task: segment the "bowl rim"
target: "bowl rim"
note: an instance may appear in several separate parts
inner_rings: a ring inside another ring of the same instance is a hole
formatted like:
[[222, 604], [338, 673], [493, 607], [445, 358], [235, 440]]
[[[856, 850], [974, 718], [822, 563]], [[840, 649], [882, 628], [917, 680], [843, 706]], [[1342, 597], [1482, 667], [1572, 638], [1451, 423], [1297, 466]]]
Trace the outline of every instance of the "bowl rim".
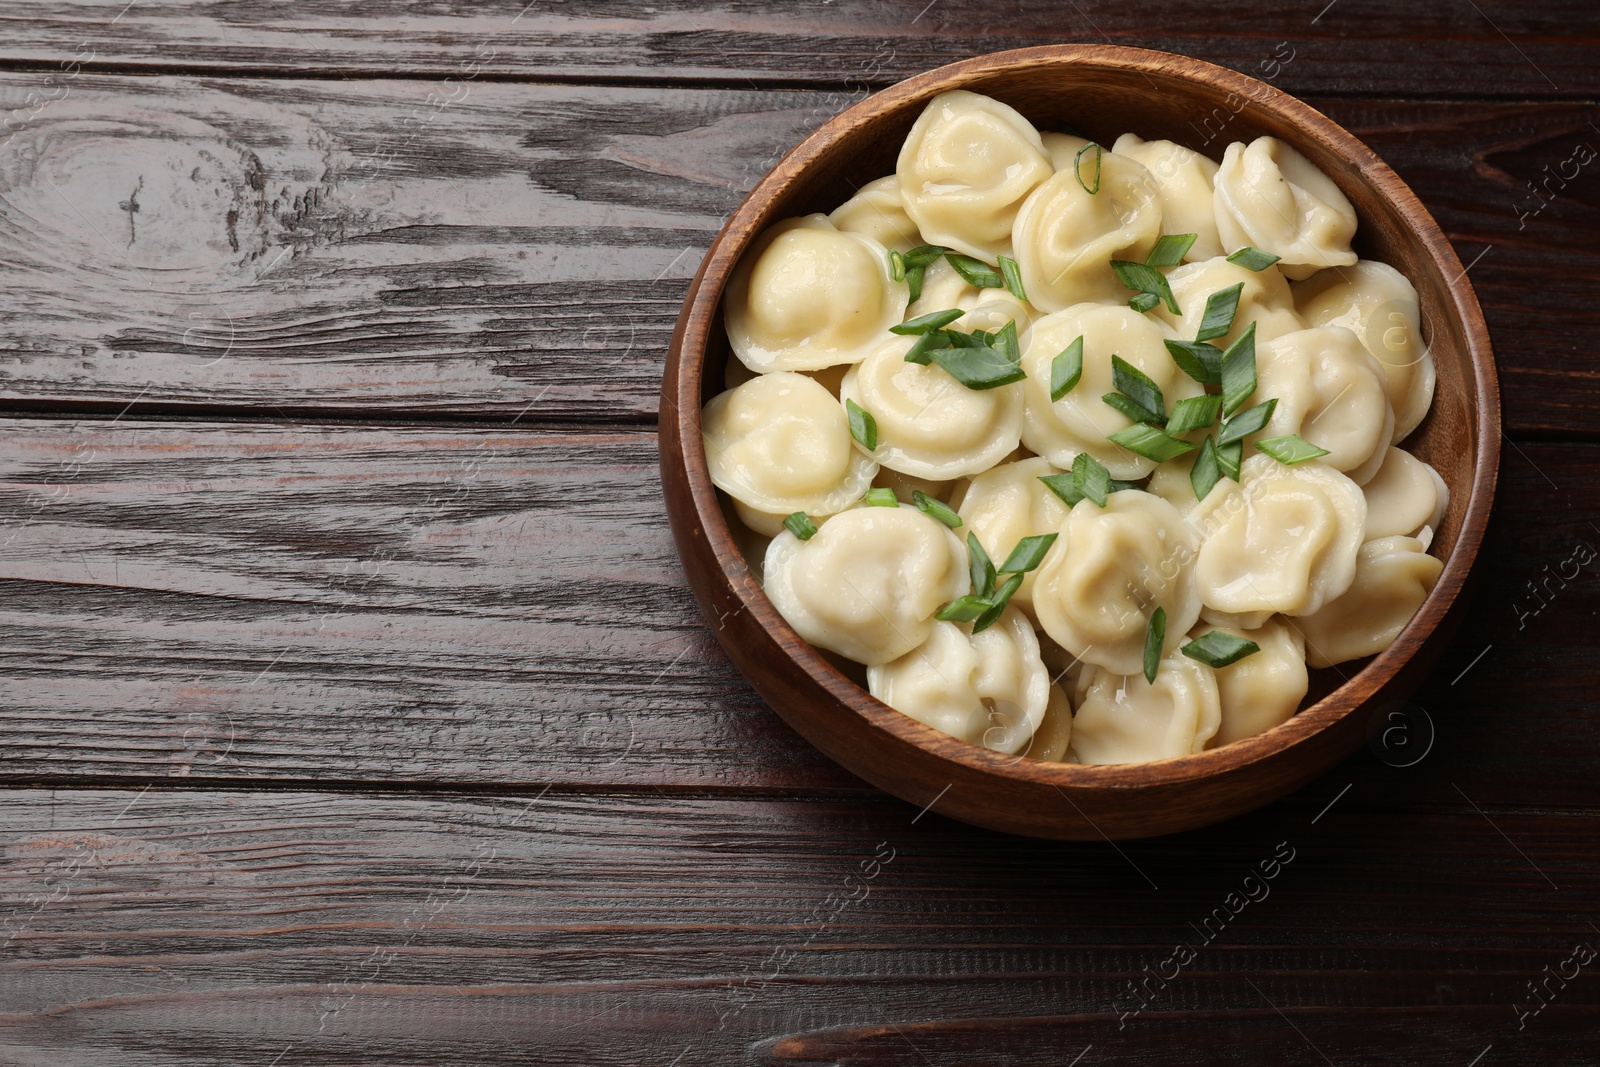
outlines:
[[[774, 637], [804, 674], [837, 701], [899, 741], [967, 770], [1045, 786], [1118, 790], [1192, 783], [1267, 761], [1335, 727], [1391, 682], [1425, 639], [1432, 635], [1463, 593], [1482, 544], [1497, 481], [1501, 432], [1500, 392], [1487, 325], [1464, 267], [1437, 223], [1404, 181], [1358, 138], [1302, 100], [1249, 76], [1190, 56], [1116, 45], [1063, 44], [1008, 50], [965, 59], [915, 75], [855, 103], [810, 133], [759, 180], [719, 230], [687, 291], [667, 359], [661, 410], [677, 416], [659, 432], [673, 435], [700, 532], [710, 544], [732, 596]], [[1241, 98], [1292, 123], [1298, 133], [1338, 155], [1394, 209], [1444, 279], [1444, 311], [1455, 314], [1462, 328], [1477, 437], [1469, 494], [1456, 541], [1428, 598], [1393, 643], [1321, 699], [1264, 733], [1194, 754], [1138, 763], [1090, 765], [1055, 762], [991, 751], [938, 731], [884, 704], [839, 670], [792, 629], [768, 599], [740, 553], [709, 476], [700, 427], [706, 348], [721, 305], [722, 288], [706, 290], [708, 276], [726, 281], [744, 248], [761, 232], [753, 224], [847, 131], [939, 94], [1021, 66], [1087, 65], [1194, 81]], [[689, 519], [673, 510], [674, 526]]]

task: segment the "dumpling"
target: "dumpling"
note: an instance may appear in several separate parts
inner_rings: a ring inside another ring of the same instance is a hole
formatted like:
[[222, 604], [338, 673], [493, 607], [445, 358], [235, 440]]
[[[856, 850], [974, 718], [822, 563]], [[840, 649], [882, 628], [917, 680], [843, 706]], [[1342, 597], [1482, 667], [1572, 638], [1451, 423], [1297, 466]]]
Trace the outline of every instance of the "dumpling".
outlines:
[[[971, 532], [998, 563], [1024, 538], [1057, 532], [1068, 517], [1069, 507], [1039, 479], [1059, 472], [1046, 459], [1031, 457], [991, 468], [973, 478], [958, 509], [966, 531]], [[1031, 614], [1033, 586], [1038, 572], [1027, 572], [1011, 602]]]
[[[1221, 724], [1209, 747], [1214, 747], [1260, 734], [1289, 719], [1295, 714], [1310, 688], [1305, 655], [1305, 642], [1297, 631], [1280, 619], [1273, 619], [1254, 629], [1222, 628], [1259, 646], [1260, 650], [1224, 667], [1214, 669], [1221, 703]], [[1219, 627], [1202, 625], [1191, 634], [1191, 639], [1200, 637]]]
[[1070, 701], [1063, 689], [1058, 684], [1051, 684], [1045, 713], [1027, 746], [1020, 754], [1029, 758], [1043, 761], [1062, 762], [1068, 759], [1073, 717]]
[[1296, 312], [1290, 286], [1274, 265], [1257, 272], [1219, 258], [1198, 262], [1184, 263], [1167, 274], [1168, 282], [1182, 314], [1174, 317], [1163, 303], [1157, 306], [1153, 313], [1173, 328], [1180, 339], [1191, 340], [1197, 337], [1209, 296], [1243, 282], [1232, 328], [1228, 334], [1209, 343], [1225, 348], [1239, 337], [1252, 322], [1256, 324], [1256, 341], [1260, 343], [1304, 328], [1304, 323]]
[[781, 529], [784, 517], [798, 510], [814, 517], [835, 514], [863, 496], [877, 471], [877, 463], [854, 446], [843, 409], [827, 389], [810, 378], [791, 372], [778, 372], [757, 377], [710, 400], [702, 413], [702, 432], [712, 481], [735, 500], [741, 518], [753, 529], [772, 537]]
[[914, 508], [861, 507], [827, 518], [809, 540], [802, 541], [785, 529], [769, 545], [764, 562], [764, 589], [779, 612], [807, 642], [869, 666], [891, 662], [923, 643], [933, 631], [935, 612], [970, 589], [964, 545], [947, 526]]
[[984, 390], [968, 389], [935, 363], [917, 364], [903, 359], [914, 341], [897, 337], [882, 345], [845, 375], [840, 394], [874, 416], [878, 433], [877, 460], [888, 468], [921, 478], [946, 480], [977, 473], [993, 466], [1018, 446], [1024, 405], [1021, 382]]
[[1366, 504], [1360, 487], [1343, 474], [1315, 460], [1289, 466], [1261, 453], [1243, 461], [1240, 483], [1223, 479], [1186, 518], [1201, 538], [1193, 574], [1200, 597], [1207, 606], [1220, 612], [1310, 615], [1348, 589], [1354, 577], [1365, 524]]
[[[1027, 404], [1022, 432], [1023, 444], [1062, 469], [1070, 468], [1077, 453], [1087, 452], [1105, 466], [1114, 478], [1131, 480], [1145, 476], [1155, 467], [1155, 462], [1126, 450], [1106, 438], [1132, 424], [1128, 417], [1105, 404], [1101, 397], [1114, 389], [1111, 357], [1115, 354], [1147, 375], [1162, 391], [1169, 411], [1177, 400], [1201, 394], [1203, 387], [1179, 369], [1164, 347], [1169, 334], [1157, 321], [1123, 305], [1083, 304], [1035, 319], [1029, 341], [1023, 352], [1022, 365], [1028, 376], [1022, 384]], [[1058, 402], [1050, 400], [1052, 361], [1081, 335], [1084, 339], [1082, 375], [1077, 385]]]
[[1401, 273], [1384, 263], [1362, 260], [1352, 266], [1326, 270], [1293, 287], [1296, 305], [1308, 326], [1343, 326], [1353, 331], [1386, 372], [1388, 397], [1396, 415], [1392, 441], [1401, 441], [1421, 423], [1432, 403], [1436, 378], [1434, 361], [1422, 333], [1419, 302], [1414, 287]]
[[1362, 485], [1373, 476], [1387, 453], [1394, 417], [1388, 402], [1383, 369], [1350, 331], [1342, 327], [1322, 327], [1291, 333], [1257, 347], [1258, 386], [1251, 403], [1261, 403], [1270, 398], [1278, 399], [1272, 415], [1261, 435], [1264, 439], [1293, 433], [1330, 452], [1320, 460]]
[[906, 211], [927, 241], [994, 263], [998, 256], [1011, 254], [1013, 221], [1023, 200], [1054, 171], [1038, 132], [1019, 112], [996, 99], [957, 89], [931, 99], [901, 147], [896, 170]]
[[[1046, 311], [1058, 311], [1085, 301], [1126, 301], [1132, 294], [1117, 278], [1109, 264], [1114, 258], [1144, 262], [1162, 232], [1162, 206], [1157, 184], [1141, 164], [1112, 152], [1103, 152], [1098, 192], [1090, 194], [1070, 165], [1033, 190], [1017, 214], [1012, 245], [1029, 302]], [[1092, 175], [1091, 152], [1082, 164]]]
[[1448, 504], [1448, 488], [1439, 474], [1432, 467], [1399, 448], [1391, 446], [1376, 473], [1363, 487], [1367, 503], [1365, 538], [1369, 540], [1399, 535], [1416, 536], [1425, 528], [1438, 528]]
[[952, 622], [935, 622], [926, 642], [892, 662], [867, 668], [868, 688], [873, 696], [906, 715], [947, 734], [996, 752], [1015, 753], [1026, 746], [1044, 717], [1052, 688], [1030, 623], [1019, 611], [1008, 610], [995, 625], [976, 634]]
[[887, 248], [905, 252], [924, 243], [915, 224], [906, 212], [900, 193], [898, 176], [890, 175], [869, 183], [827, 217], [840, 232], [863, 234]]
[[966, 309], [976, 305], [984, 291], [966, 281], [944, 258], [940, 258], [926, 268], [922, 288], [918, 300], [910, 304], [906, 311], [906, 318], [911, 319], [935, 312], [956, 308]]
[[1081, 702], [1076, 707], [1070, 749], [1083, 764], [1121, 764], [1184, 756], [1201, 752], [1220, 727], [1221, 709], [1218, 685], [1212, 669], [1179, 653], [1162, 658], [1154, 684], [1148, 683], [1142, 673], [1126, 677], [1102, 668], [1090, 668]]
[[746, 252], [732, 274], [724, 300], [724, 320], [729, 342], [738, 358], [754, 372], [810, 371], [861, 360], [903, 316], [909, 299], [906, 285], [891, 281], [886, 248], [868, 236], [837, 231], [824, 215], [814, 215], [780, 222], [764, 232]]
[[1218, 235], [1213, 202], [1213, 187], [1218, 164], [1209, 158], [1168, 140], [1144, 141], [1132, 133], [1124, 133], [1113, 144], [1113, 152], [1142, 164], [1157, 182], [1162, 208], [1162, 230], [1172, 234], [1195, 234], [1197, 238], [1184, 258], [1194, 263], [1226, 254]]
[[1357, 257], [1349, 246], [1358, 222], [1352, 205], [1337, 185], [1303, 155], [1277, 138], [1262, 136], [1247, 145], [1237, 141], [1227, 148], [1215, 179], [1214, 204], [1217, 227], [1224, 248], [1231, 252], [1248, 245], [1278, 257], [1283, 274], [1290, 279], [1304, 279], [1323, 267], [1355, 264]]
[[1353, 584], [1341, 595], [1325, 604], [1318, 612], [1293, 621], [1305, 638], [1308, 663], [1319, 669], [1370, 655], [1386, 650], [1419, 609], [1444, 569], [1441, 560], [1427, 554], [1422, 542], [1413, 537], [1397, 536], [1370, 541], [1360, 547]]
[[1199, 616], [1200, 602], [1192, 569], [1197, 543], [1183, 519], [1168, 502], [1143, 491], [1127, 490], [1111, 494], [1104, 510], [1087, 498], [1072, 508], [1038, 573], [1033, 589], [1033, 608], [1043, 630], [1063, 648], [1083, 660], [1121, 675], [1141, 672], [1149, 619], [1158, 607], [1166, 611], [1165, 652], [1177, 647]]

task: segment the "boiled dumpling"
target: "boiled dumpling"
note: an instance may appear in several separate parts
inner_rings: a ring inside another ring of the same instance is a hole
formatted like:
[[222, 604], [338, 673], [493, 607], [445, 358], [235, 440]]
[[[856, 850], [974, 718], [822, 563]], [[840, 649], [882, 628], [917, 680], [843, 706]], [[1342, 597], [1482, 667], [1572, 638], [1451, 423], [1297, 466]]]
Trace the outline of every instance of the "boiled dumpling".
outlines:
[[1417, 536], [1425, 528], [1438, 528], [1448, 504], [1448, 488], [1439, 474], [1432, 467], [1399, 448], [1391, 446], [1377, 472], [1363, 487], [1367, 503], [1366, 540], [1400, 535]]
[[776, 608], [801, 637], [812, 644], [869, 666], [893, 661], [925, 641], [933, 629], [935, 613], [947, 603], [966, 593], [970, 586], [964, 545], [947, 526], [911, 507], [861, 507], [828, 518], [811, 538], [803, 542], [786, 529], [768, 547], [764, 567], [764, 589]]
[[869, 237], [886, 247], [903, 253], [923, 244], [920, 233], [906, 211], [900, 193], [898, 176], [890, 175], [869, 183], [828, 216], [833, 225], [842, 232], [859, 233]]
[[[1068, 517], [1069, 507], [1041, 481], [1041, 477], [1059, 473], [1046, 459], [1031, 457], [994, 467], [972, 478], [958, 509], [965, 526], [998, 563], [1024, 538], [1057, 532]], [[1011, 602], [1031, 614], [1032, 608], [1032, 591], [1038, 572], [1027, 572]]]
[[1016, 110], [990, 97], [955, 89], [932, 99], [907, 136], [898, 157], [897, 174], [907, 213], [928, 241], [992, 263], [1011, 252], [1013, 222], [1024, 199], [1054, 171], [1036, 128]]
[[1277, 138], [1262, 136], [1247, 145], [1237, 141], [1228, 147], [1215, 179], [1214, 202], [1218, 231], [1224, 247], [1231, 252], [1247, 245], [1281, 258], [1278, 266], [1289, 279], [1304, 279], [1322, 267], [1353, 265], [1357, 257], [1349, 246], [1357, 226], [1356, 212], [1338, 186], [1302, 154]]
[[[1112, 152], [1103, 152], [1098, 192], [1090, 194], [1072, 167], [1058, 172], [1031, 193], [1017, 214], [1013, 245], [1023, 285], [1031, 303], [1047, 311], [1058, 311], [1084, 301], [1126, 301], [1131, 294], [1113, 272], [1109, 263], [1114, 259], [1144, 262], [1162, 232], [1162, 209], [1158, 185], [1141, 164]], [[1082, 164], [1092, 174], [1091, 153]]]
[[1349, 330], [1341, 327], [1322, 327], [1291, 333], [1257, 347], [1258, 386], [1252, 401], [1257, 404], [1274, 397], [1278, 401], [1261, 437], [1270, 438], [1294, 433], [1329, 452], [1321, 461], [1345, 473], [1359, 485], [1370, 479], [1384, 460], [1392, 433], [1393, 413], [1388, 402], [1383, 369]]
[[769, 537], [778, 533], [784, 517], [798, 510], [812, 516], [832, 515], [860, 499], [871, 484], [879, 465], [854, 446], [843, 409], [826, 388], [809, 378], [789, 371], [759, 376], [710, 400], [702, 413], [702, 431], [711, 478], [716, 485], [734, 499], [745, 524]]
[[1343, 594], [1325, 604], [1318, 612], [1292, 621], [1305, 638], [1308, 663], [1319, 669], [1374, 654], [1387, 648], [1414, 616], [1439, 578], [1444, 563], [1426, 552], [1426, 546], [1414, 537], [1396, 536], [1370, 541], [1360, 547], [1353, 583]]
[[1105, 509], [1086, 499], [1074, 506], [1039, 570], [1033, 590], [1033, 607], [1042, 628], [1056, 643], [1079, 658], [1121, 675], [1141, 672], [1149, 619], [1158, 607], [1166, 611], [1165, 650], [1175, 649], [1198, 618], [1200, 603], [1193, 572], [1196, 543], [1182, 517], [1168, 502], [1143, 491], [1125, 490], [1110, 495]]
[[1360, 487], [1340, 472], [1313, 460], [1289, 467], [1264, 454], [1249, 457], [1241, 467], [1241, 482], [1220, 481], [1186, 518], [1202, 539], [1193, 572], [1200, 597], [1209, 608], [1230, 613], [1269, 613], [1309, 616], [1349, 588], [1354, 576], [1366, 518], [1366, 504]]
[[[1210, 745], [1214, 747], [1260, 734], [1289, 719], [1295, 714], [1310, 688], [1305, 655], [1305, 643], [1299, 633], [1280, 619], [1273, 619], [1254, 629], [1220, 628], [1257, 644], [1260, 650], [1224, 667], [1214, 669], [1221, 702], [1221, 724]], [[1198, 638], [1219, 627], [1202, 625], [1190, 637]]]
[[1024, 406], [1021, 382], [984, 390], [968, 389], [935, 363], [919, 364], [904, 360], [913, 341], [896, 337], [880, 347], [845, 375], [840, 395], [870, 413], [876, 422], [878, 434], [877, 460], [890, 469], [923, 478], [945, 480], [978, 473], [994, 465], [1018, 446]]
[[1116, 140], [1112, 151], [1142, 164], [1155, 180], [1160, 194], [1164, 232], [1172, 234], [1195, 234], [1196, 238], [1184, 259], [1190, 262], [1202, 261], [1226, 254], [1218, 235], [1213, 202], [1213, 185], [1218, 166], [1214, 161], [1172, 141], [1164, 140], [1144, 141], [1132, 133], [1125, 133]]
[[1008, 610], [995, 625], [973, 635], [967, 627], [948, 622], [935, 622], [927, 641], [898, 659], [866, 670], [871, 695], [906, 715], [947, 734], [997, 752], [1015, 753], [1026, 746], [1044, 717], [1051, 688], [1032, 627], [1020, 612]]
[[1192, 340], [1197, 336], [1210, 295], [1243, 283], [1231, 330], [1224, 336], [1209, 342], [1224, 349], [1238, 338], [1252, 322], [1256, 325], [1256, 341], [1260, 343], [1304, 328], [1304, 323], [1295, 311], [1293, 295], [1287, 282], [1274, 265], [1259, 271], [1252, 271], [1220, 257], [1181, 265], [1168, 274], [1168, 281], [1182, 314], [1174, 317], [1163, 303], [1153, 313], [1173, 327], [1179, 339]]
[[[1086, 452], [1104, 465], [1115, 479], [1137, 479], [1149, 473], [1156, 463], [1122, 448], [1106, 437], [1131, 425], [1131, 419], [1102, 402], [1103, 395], [1114, 390], [1112, 355], [1117, 355], [1149, 377], [1162, 391], [1169, 412], [1175, 401], [1202, 393], [1202, 387], [1177, 367], [1163, 344], [1170, 335], [1158, 322], [1123, 305], [1083, 304], [1036, 319], [1021, 362], [1028, 376], [1023, 384], [1027, 406], [1021, 439], [1027, 447], [1064, 470], [1070, 468], [1077, 453]], [[1080, 336], [1084, 337], [1082, 375], [1077, 385], [1058, 402], [1050, 400], [1053, 359]]]
[[902, 321], [908, 298], [906, 285], [891, 281], [886, 249], [868, 235], [839, 232], [823, 215], [814, 215], [780, 222], [763, 233], [741, 259], [730, 280], [724, 303], [724, 317], [729, 343], [740, 360], [753, 371], [810, 371], [858, 361], [880, 342], [886, 330]]
[[1179, 653], [1162, 658], [1153, 685], [1141, 674], [1126, 676], [1098, 667], [1090, 668], [1083, 682], [1083, 698], [1076, 708], [1070, 748], [1083, 764], [1121, 764], [1184, 756], [1201, 752], [1219, 728], [1222, 715], [1217, 681], [1212, 669]]
[[1418, 426], [1431, 406], [1437, 376], [1433, 358], [1422, 335], [1419, 302], [1414, 288], [1405, 277], [1389, 265], [1364, 259], [1352, 266], [1328, 269], [1293, 287], [1297, 307], [1308, 326], [1344, 326], [1356, 334], [1386, 372], [1388, 397], [1396, 415], [1392, 441], [1400, 442]]

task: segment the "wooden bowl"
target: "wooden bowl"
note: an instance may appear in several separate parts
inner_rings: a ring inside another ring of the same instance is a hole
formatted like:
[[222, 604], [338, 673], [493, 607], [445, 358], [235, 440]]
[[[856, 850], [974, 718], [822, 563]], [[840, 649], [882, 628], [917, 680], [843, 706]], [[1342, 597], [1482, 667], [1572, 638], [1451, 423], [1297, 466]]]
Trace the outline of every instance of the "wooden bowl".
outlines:
[[[1163, 834], [1213, 823], [1259, 807], [1314, 779], [1361, 746], [1372, 711], [1409, 695], [1434, 665], [1465, 610], [1464, 590], [1482, 540], [1496, 481], [1501, 432], [1498, 385], [1486, 327], [1465, 270], [1433, 219], [1406, 185], [1366, 146], [1313, 108], [1255, 79], [1195, 59], [1123, 47], [1067, 44], [997, 53], [938, 68], [878, 93], [833, 118], [795, 148], [758, 184], [715, 239], [685, 299], [666, 366], [660, 413], [661, 467], [669, 516], [690, 584], [728, 654], [767, 701], [802, 735], [852, 772], [914, 805], [985, 827], [1034, 836], [1068, 839], [1130, 838]], [[699, 424], [702, 404], [721, 390], [728, 349], [718, 304], [733, 267], [753, 238], [778, 219], [835, 208], [863, 183], [894, 171], [899, 145], [930, 97], [958, 87], [1006, 101], [1044, 130], [1065, 126], [1107, 144], [1123, 131], [1172, 140], [1218, 159], [1227, 143], [1272, 134], [1297, 148], [1340, 186], [1359, 213], [1358, 254], [1392, 264], [1415, 284], [1437, 369], [1435, 405], [1406, 446], [1439, 470], [1452, 494], [1435, 545], [1445, 567], [1429, 598], [1392, 646], [1376, 657], [1314, 674], [1309, 706], [1266, 734], [1191, 756], [1140, 764], [1087, 766], [1044, 762], [987, 751], [936, 731], [878, 702], [796, 635], [769, 602], [736, 546], [708, 473]]]

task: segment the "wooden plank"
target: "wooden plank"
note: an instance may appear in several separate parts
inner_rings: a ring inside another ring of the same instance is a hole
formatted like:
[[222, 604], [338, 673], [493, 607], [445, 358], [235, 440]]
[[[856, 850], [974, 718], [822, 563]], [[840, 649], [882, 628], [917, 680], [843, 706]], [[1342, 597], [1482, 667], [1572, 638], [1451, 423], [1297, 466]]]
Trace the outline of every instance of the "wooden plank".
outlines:
[[[0, 774], [12, 782], [71, 779], [368, 782], [713, 790], [854, 789], [860, 785], [791, 733], [731, 668], [689, 594], [661, 514], [652, 434], [122, 421], [0, 421], [7, 446], [0, 466]], [[1426, 761], [1402, 774], [1363, 754], [1334, 774], [1398, 805], [1460, 805], [1457, 781], [1480, 803], [1592, 808], [1594, 611], [1600, 607], [1600, 559], [1572, 565], [1580, 544], [1600, 545], [1600, 446], [1508, 445], [1501, 500], [1475, 608], [1439, 673], [1417, 698], [1438, 734]]]
[[[873, 800], [714, 800], [636, 796], [510, 798], [173, 791], [8, 791], [0, 846], [0, 1058], [9, 1064], [410, 1063], [669, 1064], [914, 1062], [919, 1047], [937, 1062], [1064, 1064], [1092, 1043], [1086, 1063], [1195, 1064], [1194, 1046], [1172, 1042], [1179, 1029], [1220, 1044], [1282, 1051], [1271, 1063], [1321, 1062], [1292, 1029], [1340, 1064], [1411, 1025], [1384, 1062], [1465, 1064], [1491, 1044], [1502, 1062], [1570, 1063], [1591, 1045], [1600, 987], [1587, 976], [1549, 985], [1551, 1005], [1520, 1022], [1513, 1005], [1533, 1008], [1526, 986], [1562, 968], [1577, 944], [1600, 944], [1591, 925], [1600, 877], [1590, 859], [1595, 817], [1506, 811], [1393, 814], [1366, 810], [1352, 797], [1319, 820], [1314, 809], [1279, 808], [1213, 831], [1122, 846], [1036, 842], [998, 836]], [[1164, 962], [1181, 943], [1195, 953], [1177, 972]], [[913, 1048], [881, 1040], [898, 1029]]]
[[[18, 129], [0, 162], [0, 405], [55, 408], [230, 410], [276, 418], [299, 413], [365, 417], [400, 414], [530, 420], [651, 421], [661, 367], [686, 282], [725, 215], [772, 162], [849, 98], [828, 93], [656, 90], [477, 84], [446, 107], [436, 85], [420, 82], [207, 81], [83, 76]], [[1503, 343], [1540, 356], [1504, 360], [1508, 426], [1514, 431], [1600, 434], [1600, 375], [1587, 355], [1600, 315], [1582, 280], [1600, 270], [1600, 179], [1586, 169], [1543, 208], [1527, 187], [1586, 140], [1600, 146], [1585, 107], [1568, 104], [1475, 105], [1323, 101], [1411, 180], [1473, 267], [1493, 330]], [[47, 77], [0, 76], [0, 98], [17, 103], [47, 87]]]
[[[1188, 54], [1276, 81], [1293, 93], [1366, 93], [1379, 84], [1391, 93], [1460, 96], [1513, 94], [1592, 95], [1598, 83], [1591, 55], [1600, 39], [1592, 7], [1574, 0], [1538, 5], [1489, 0], [1467, 5], [1426, 5], [1384, 0], [1289, 5], [1256, 0], [1232, 4], [1225, 19], [1202, 0], [1163, 3], [1159, 18], [1114, 0], [1023, 0], [998, 10], [971, 0], [905, 0], [873, 4], [711, 3], [706, 0], [660, 5], [626, 1], [578, 5], [510, 0], [479, 4], [455, 0], [429, 5], [426, 11], [389, 2], [289, 8], [275, 0], [214, 5], [198, 0], [19, 0], [7, 7], [1, 59], [53, 64], [73, 61], [171, 71], [193, 64], [220, 70], [267, 70], [352, 76], [397, 73], [708, 83], [771, 79], [808, 83], [881, 85], [956, 59], [998, 50], [1073, 41], [1127, 45]], [[1285, 68], [1270, 65], [1274, 54], [1293, 57]]]

